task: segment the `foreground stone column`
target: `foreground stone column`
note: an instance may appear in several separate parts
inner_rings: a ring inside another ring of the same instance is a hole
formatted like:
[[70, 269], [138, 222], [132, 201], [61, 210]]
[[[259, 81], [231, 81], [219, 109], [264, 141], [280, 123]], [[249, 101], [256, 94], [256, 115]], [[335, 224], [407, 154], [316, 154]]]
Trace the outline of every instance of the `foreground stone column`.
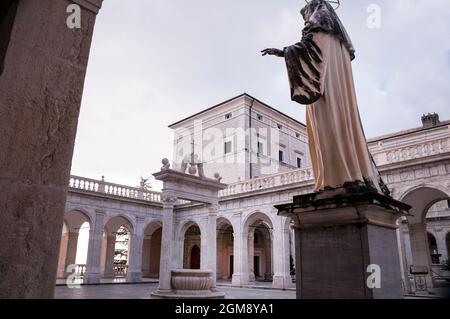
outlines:
[[285, 220], [284, 218], [280, 219], [280, 229], [274, 232], [274, 242], [273, 246], [277, 248], [273, 250], [273, 261], [274, 269], [273, 286], [274, 288], [285, 289], [289, 288], [292, 284], [290, 273], [290, 247], [289, 234], [290, 230], [288, 227], [287, 229], [283, 227]]
[[137, 218], [136, 228], [132, 237], [131, 242], [130, 256], [129, 263], [129, 267], [127, 275], [127, 282], [142, 282], [142, 259], [144, 223], [144, 218]]
[[[0, 298], [53, 298], [57, 271], [58, 256], [71, 163], [86, 70], [96, 15], [101, 6], [102, 0], [19, 0], [1, 0], [10, 10], [2, 28], [2, 53], [0, 59], [0, 207], [2, 243], [0, 247]], [[81, 28], [69, 29], [66, 24], [68, 4], [79, 3], [81, 10]]]
[[161, 199], [163, 206], [163, 218], [162, 237], [161, 246], [160, 269], [159, 282], [158, 293], [166, 293], [171, 292], [171, 270], [174, 269], [173, 264], [175, 263], [173, 259], [174, 255], [174, 206], [177, 200], [176, 196], [167, 195], [163, 195]]
[[211, 288], [215, 290], [217, 278], [216, 272], [217, 274], [217, 216], [219, 207], [217, 203], [209, 206], [209, 213], [205, 224], [204, 231], [202, 234], [201, 247], [202, 245], [202, 252], [204, 252], [204, 256], [201, 256], [202, 265], [201, 266], [202, 270], [207, 270], [212, 272], [212, 281]]
[[254, 265], [254, 228], [250, 228], [247, 239], [248, 244], [248, 264], [247, 268], [248, 270], [249, 282], [254, 282], [256, 281]]
[[65, 276], [66, 264], [66, 260], [68, 241], [68, 236], [69, 236], [67, 231], [66, 231], [62, 233], [58, 261], [58, 265], [57, 278], [64, 278]]
[[116, 236], [114, 235], [108, 235], [106, 238], [106, 250], [105, 255], [104, 270], [103, 277], [106, 278], [114, 278], [114, 260], [115, 252]]
[[69, 232], [68, 235], [68, 241], [66, 253], [65, 268], [65, 277], [66, 277], [71, 274], [71, 272], [67, 273], [67, 268], [68, 266], [76, 263], [76, 258], [78, 241], [79, 233], [77, 232]]
[[413, 266], [420, 266], [428, 268], [429, 274], [425, 276], [427, 288], [434, 288], [434, 283], [433, 278], [431, 274], [432, 268], [431, 258], [429, 248], [428, 238], [427, 231], [425, 223], [418, 223], [414, 224], [408, 224], [411, 247], [412, 259]]
[[[295, 222], [296, 231], [297, 297], [301, 299], [331, 299], [335, 298], [354, 299], [366, 299], [403, 298], [396, 230], [396, 220], [409, 210], [409, 206], [363, 187], [349, 186], [344, 188], [294, 197], [294, 204], [277, 206], [280, 215], [291, 217]], [[375, 268], [374, 276], [371, 275]]]
[[242, 226], [240, 216], [234, 216], [233, 228], [234, 244], [233, 251], [234, 249], [234, 259], [232, 281], [233, 286], [241, 287], [249, 283], [248, 264], [248, 233], [242, 231]]
[[89, 284], [96, 284], [100, 283], [101, 275], [100, 263], [101, 256], [101, 252], [105, 222], [105, 213], [97, 210], [93, 229], [90, 229], [89, 241], [88, 250], [86, 272], [84, 278], [84, 283]]

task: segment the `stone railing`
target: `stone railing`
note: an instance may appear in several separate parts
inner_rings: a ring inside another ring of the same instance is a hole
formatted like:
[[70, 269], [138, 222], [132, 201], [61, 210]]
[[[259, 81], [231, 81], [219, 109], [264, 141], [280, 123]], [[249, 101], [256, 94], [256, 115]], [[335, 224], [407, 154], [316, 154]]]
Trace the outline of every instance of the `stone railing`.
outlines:
[[160, 201], [161, 203], [160, 192], [150, 191], [140, 188], [131, 187], [123, 185], [106, 182], [103, 180], [98, 180], [92, 179], [76, 176], [71, 176], [69, 183], [69, 189], [85, 191], [90, 192], [121, 197], [132, 199], [136, 199], [159, 203]]
[[268, 189], [280, 186], [283, 186], [296, 183], [308, 182], [312, 182], [313, 178], [313, 173], [311, 167], [309, 167], [276, 174], [254, 179], [231, 184], [225, 189], [219, 192], [219, 197], [224, 197], [244, 193], [260, 190]]
[[384, 150], [379, 151], [373, 154], [377, 165], [383, 165], [397, 163], [414, 159], [423, 158], [431, 156], [450, 152], [450, 138], [448, 137], [442, 138], [428, 141], [423, 143], [419, 143], [405, 146], [393, 148], [389, 148]]
[[128, 270], [128, 265], [117, 265], [117, 264], [113, 266], [113, 270], [115, 278], [116, 277], [126, 277]]
[[87, 265], [85, 264], [76, 264], [74, 270], [74, 274], [76, 274], [76, 275], [81, 277], [84, 276], [84, 275], [86, 271]]

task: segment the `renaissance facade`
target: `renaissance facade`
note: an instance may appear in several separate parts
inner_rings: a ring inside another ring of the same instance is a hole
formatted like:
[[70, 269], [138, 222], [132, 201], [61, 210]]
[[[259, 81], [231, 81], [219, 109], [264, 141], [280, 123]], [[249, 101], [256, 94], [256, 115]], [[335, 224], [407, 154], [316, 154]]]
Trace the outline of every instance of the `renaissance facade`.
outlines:
[[[173, 254], [178, 268], [208, 269], [213, 263], [218, 281], [241, 287], [260, 281], [271, 282], [274, 288], [284, 289], [292, 287], [295, 253], [291, 220], [278, 216], [274, 205], [290, 203], [293, 196], [313, 192], [314, 184], [308, 151], [306, 128], [303, 124], [247, 94], [243, 94], [170, 125], [175, 134], [172, 168], [182, 170], [192, 153], [203, 163], [202, 173], [209, 177], [220, 175], [227, 188], [219, 192], [219, 204], [214, 216], [216, 227], [215, 236], [211, 236], [211, 208], [178, 199], [174, 206]], [[74, 271], [87, 283], [99, 283], [105, 278], [123, 277], [132, 283], [159, 276], [162, 231], [163, 209], [169, 199], [144, 187], [131, 187], [83, 177], [71, 176], [59, 257], [58, 278], [65, 278]], [[425, 266], [429, 273], [425, 276], [427, 287], [433, 287], [442, 276], [441, 267], [448, 259], [450, 247], [450, 121], [440, 122], [436, 113], [422, 117], [422, 126], [408, 130], [374, 138], [368, 141], [370, 151], [393, 197], [413, 206], [410, 216], [399, 219], [398, 237], [402, 277], [405, 293], [417, 290], [416, 283], [410, 273], [410, 266]], [[216, 242], [216, 256], [206, 253], [211, 242]]]

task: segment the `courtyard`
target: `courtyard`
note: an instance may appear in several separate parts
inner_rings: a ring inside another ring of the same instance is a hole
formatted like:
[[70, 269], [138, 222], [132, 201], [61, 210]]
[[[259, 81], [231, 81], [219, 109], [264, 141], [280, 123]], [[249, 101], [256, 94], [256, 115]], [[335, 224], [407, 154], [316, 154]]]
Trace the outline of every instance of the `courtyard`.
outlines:
[[[146, 299], [150, 298], [150, 293], [157, 290], [159, 284], [155, 283], [143, 283], [141, 284], [113, 284], [91, 285], [86, 285], [79, 288], [69, 288], [66, 286], [57, 286], [55, 292], [55, 298], [58, 299]], [[296, 294], [295, 290], [280, 290], [268, 289], [268, 287], [261, 286], [260, 288], [237, 288], [219, 285], [218, 290], [226, 294], [226, 299], [295, 299]]]

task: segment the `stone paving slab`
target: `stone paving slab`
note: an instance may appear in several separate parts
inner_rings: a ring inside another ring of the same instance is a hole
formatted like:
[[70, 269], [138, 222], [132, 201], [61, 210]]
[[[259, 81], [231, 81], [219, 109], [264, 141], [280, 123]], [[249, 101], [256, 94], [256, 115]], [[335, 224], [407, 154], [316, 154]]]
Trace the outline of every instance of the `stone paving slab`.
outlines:
[[[114, 284], [102, 285], [82, 286], [79, 288], [69, 288], [66, 286], [57, 286], [55, 292], [55, 298], [58, 299], [134, 299], [149, 298], [151, 292], [156, 290], [159, 285], [155, 283], [149, 284], [122, 284], [112, 285]], [[265, 289], [247, 288], [218, 287], [218, 290], [226, 294], [226, 299], [295, 299], [296, 295], [295, 291], [290, 290], [286, 291]]]

